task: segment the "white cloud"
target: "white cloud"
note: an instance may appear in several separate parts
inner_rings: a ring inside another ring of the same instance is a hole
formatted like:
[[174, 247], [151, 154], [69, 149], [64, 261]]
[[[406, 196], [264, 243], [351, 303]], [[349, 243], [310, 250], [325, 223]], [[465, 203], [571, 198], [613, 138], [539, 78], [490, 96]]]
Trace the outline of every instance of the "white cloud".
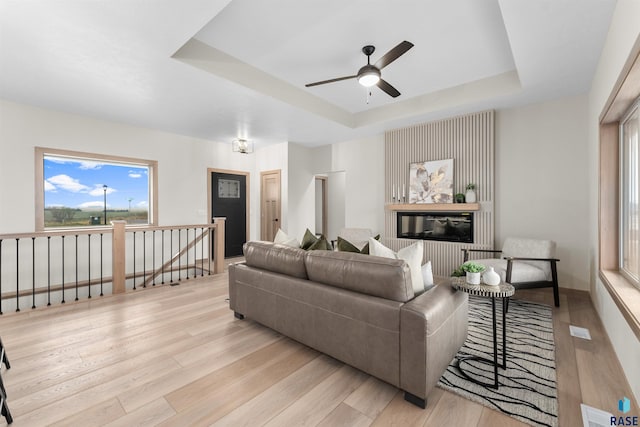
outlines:
[[[103, 196], [105, 193], [103, 186], [103, 184], [95, 184], [93, 189], [88, 192], [90, 196]], [[111, 187], [107, 187], [106, 192], [106, 194], [110, 194], [117, 191], [117, 190]]]
[[86, 170], [99, 169], [102, 167], [103, 163], [92, 161], [82, 161], [78, 162], [80, 163], [79, 169]]
[[82, 209], [91, 208], [103, 208], [104, 206], [103, 202], [101, 201], [92, 201], [88, 202], [85, 202], [78, 205], [77, 207]]
[[141, 207], [146, 207], [148, 205], [147, 201], [141, 201], [136, 204], [136, 206]]
[[51, 184], [52, 184], [64, 190], [76, 193], [86, 191], [90, 188], [82, 184], [76, 179], [64, 174], [60, 174], [49, 178], [46, 180]]
[[56, 187], [48, 181], [46, 179], [44, 182], [44, 191], [52, 191], [52, 192], [56, 191]]
[[142, 175], [138, 173], [131, 173], [131, 172], [127, 175], [131, 178], [140, 178]]

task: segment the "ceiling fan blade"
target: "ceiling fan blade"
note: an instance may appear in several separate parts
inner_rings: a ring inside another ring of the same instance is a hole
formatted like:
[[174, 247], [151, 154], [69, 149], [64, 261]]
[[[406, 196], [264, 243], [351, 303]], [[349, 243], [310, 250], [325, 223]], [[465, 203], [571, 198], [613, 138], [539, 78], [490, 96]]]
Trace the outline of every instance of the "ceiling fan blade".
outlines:
[[415, 45], [407, 41], [403, 41], [389, 51], [378, 60], [374, 65], [376, 68], [381, 69], [385, 67], [405, 53]]
[[385, 92], [390, 96], [394, 98], [399, 96], [400, 92], [386, 81], [382, 79], [380, 79], [377, 84], [378, 87]]
[[326, 84], [340, 81], [345, 80], [352, 79], [357, 77], [357, 75], [353, 75], [351, 76], [341, 77], [328, 80], [311, 83], [305, 85], [305, 87], [309, 87]]

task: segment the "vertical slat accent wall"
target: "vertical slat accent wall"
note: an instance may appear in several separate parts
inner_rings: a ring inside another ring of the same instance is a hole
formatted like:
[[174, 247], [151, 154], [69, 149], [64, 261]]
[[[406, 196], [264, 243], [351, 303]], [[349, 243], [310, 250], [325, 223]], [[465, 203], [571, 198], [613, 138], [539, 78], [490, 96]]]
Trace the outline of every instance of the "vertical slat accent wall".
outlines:
[[[468, 183], [475, 183], [477, 200], [481, 205], [481, 210], [474, 212], [474, 244], [431, 241], [425, 240], [425, 261], [432, 260], [434, 274], [448, 276], [462, 261], [462, 248], [494, 248], [494, 111], [486, 111], [385, 132], [385, 204], [392, 204], [392, 189], [395, 185], [396, 192], [405, 185], [408, 204], [409, 174], [410, 163], [446, 159], [454, 159], [454, 193], [465, 193], [465, 188]], [[397, 239], [396, 219], [397, 212], [385, 209], [385, 243], [395, 250], [408, 246], [416, 241], [409, 239]], [[430, 211], [426, 203], [424, 211]]]

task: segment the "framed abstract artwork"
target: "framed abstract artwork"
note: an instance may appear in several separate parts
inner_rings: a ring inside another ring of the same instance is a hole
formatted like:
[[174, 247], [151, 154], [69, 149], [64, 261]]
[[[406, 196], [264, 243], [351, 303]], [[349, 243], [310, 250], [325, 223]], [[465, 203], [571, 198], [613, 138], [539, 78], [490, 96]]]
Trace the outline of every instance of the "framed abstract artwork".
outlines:
[[443, 160], [410, 163], [409, 194], [409, 203], [453, 203], [453, 159], [447, 159]]

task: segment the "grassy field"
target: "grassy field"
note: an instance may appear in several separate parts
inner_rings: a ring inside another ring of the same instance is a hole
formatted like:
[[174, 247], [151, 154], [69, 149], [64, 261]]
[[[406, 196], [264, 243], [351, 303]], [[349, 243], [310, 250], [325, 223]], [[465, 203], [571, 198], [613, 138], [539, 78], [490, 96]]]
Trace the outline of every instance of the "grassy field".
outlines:
[[[98, 226], [105, 225], [104, 210], [97, 210], [93, 211], [68, 208], [47, 208], [45, 211], [45, 228], [59, 227]], [[107, 224], [114, 220], [123, 220], [130, 224], [146, 224], [148, 221], [148, 210], [107, 210]]]

